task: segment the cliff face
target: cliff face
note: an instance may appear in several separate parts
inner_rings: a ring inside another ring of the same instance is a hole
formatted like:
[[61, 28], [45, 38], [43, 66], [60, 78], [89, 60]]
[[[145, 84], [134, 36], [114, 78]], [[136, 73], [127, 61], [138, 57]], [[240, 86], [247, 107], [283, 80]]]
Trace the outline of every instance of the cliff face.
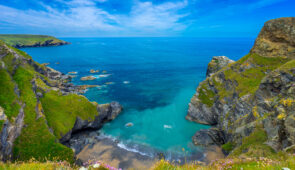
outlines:
[[245, 56], [236, 62], [228, 64], [199, 84], [196, 94], [192, 98], [189, 107], [187, 119], [204, 124], [212, 125], [211, 129], [197, 132], [193, 138], [195, 144], [204, 146], [225, 144], [236, 148], [233, 153], [240, 151], [245, 153], [250, 152], [250, 146], [245, 150], [241, 151], [241, 147], [246, 145], [247, 141], [243, 139], [260, 133], [261, 139], [258, 147], [270, 147], [275, 150], [281, 150], [290, 148], [295, 142], [295, 65], [295, 46], [294, 42], [295, 38], [295, 18], [280, 18], [266, 22], [249, 54]]
[[73, 150], [60, 143], [70, 140], [72, 132], [88, 129], [97, 129], [101, 127], [104, 122], [114, 119], [121, 111], [122, 107], [116, 102], [109, 104], [100, 105], [94, 102], [89, 102], [85, 97], [78, 94], [78, 87], [68, 83], [70, 77], [55, 70], [34, 62], [30, 56], [19, 50], [15, 49], [0, 41], [0, 137], [0, 159], [5, 161], [13, 159], [22, 160], [28, 160], [32, 158], [39, 160], [51, 159], [66, 160], [72, 162], [74, 158]]

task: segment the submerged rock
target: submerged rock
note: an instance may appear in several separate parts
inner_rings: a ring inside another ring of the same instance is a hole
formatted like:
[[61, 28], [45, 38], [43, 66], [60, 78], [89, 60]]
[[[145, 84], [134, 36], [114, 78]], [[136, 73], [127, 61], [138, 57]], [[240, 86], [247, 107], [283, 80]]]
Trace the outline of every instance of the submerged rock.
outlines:
[[80, 79], [81, 81], [94, 80], [97, 78], [93, 76], [86, 76], [84, 77], [83, 77]]
[[96, 70], [92, 69], [91, 68], [90, 73], [97, 73], [101, 70]]
[[127, 123], [124, 125], [127, 127], [132, 127], [134, 124], [131, 122]]

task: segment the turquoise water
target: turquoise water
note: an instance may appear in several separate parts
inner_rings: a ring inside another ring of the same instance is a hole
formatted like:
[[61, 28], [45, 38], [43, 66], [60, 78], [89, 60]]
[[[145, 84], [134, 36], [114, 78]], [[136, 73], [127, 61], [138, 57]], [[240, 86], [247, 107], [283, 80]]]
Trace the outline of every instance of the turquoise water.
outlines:
[[[41, 63], [50, 63], [49, 66], [65, 73], [72, 71], [78, 71], [78, 76], [72, 80], [74, 84], [89, 84], [102, 85], [98, 88], [91, 88], [84, 94], [92, 101], [96, 101], [99, 103], [106, 103], [112, 101], [118, 101], [124, 106], [124, 111], [118, 118], [104, 126], [101, 132], [107, 136], [116, 138], [120, 141], [119, 146], [133, 151], [137, 151], [145, 154], [152, 155], [156, 152], [164, 152], [166, 156], [185, 154], [189, 154], [200, 151], [200, 149], [192, 145], [191, 138], [197, 130], [209, 127], [185, 120], [189, 102], [194, 93], [198, 83], [205, 79], [205, 74], [208, 62], [211, 60], [212, 56], [225, 55], [232, 59], [236, 60], [248, 53], [254, 41], [253, 39], [208, 39], [186, 38], [64, 38], [64, 40], [71, 42], [71, 45], [55, 47], [29, 48], [23, 49], [37, 61]], [[98, 77], [103, 73], [89, 74], [90, 69], [106, 70], [107, 77]], [[91, 81], [80, 81], [80, 77], [89, 75], [96, 75], [98, 79]], [[134, 125], [126, 128], [125, 124], [130, 122]], [[112, 82], [112, 84], [104, 84], [107, 82]]]

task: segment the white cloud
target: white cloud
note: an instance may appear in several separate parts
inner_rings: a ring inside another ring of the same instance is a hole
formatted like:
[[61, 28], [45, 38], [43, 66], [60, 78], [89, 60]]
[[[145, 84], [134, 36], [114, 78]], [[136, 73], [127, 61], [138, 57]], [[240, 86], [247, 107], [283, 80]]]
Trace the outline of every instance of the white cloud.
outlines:
[[39, 3], [45, 10], [35, 10], [31, 9], [23, 10], [18, 9], [1, 5], [0, 6], [1, 15], [0, 16], [0, 23], [5, 22], [17, 26], [47, 29], [53, 28], [60, 31], [79, 30], [87, 31], [88, 30], [100, 32], [101, 31], [105, 32], [120, 31], [124, 32], [141, 31], [141, 32], [145, 30], [150, 32], [155, 31], [179, 30], [184, 29], [186, 25], [178, 21], [189, 14], [179, 14], [179, 11], [187, 6], [187, 0], [173, 3], [169, 2], [156, 5], [150, 2], [142, 2], [136, 1], [132, 7], [130, 13], [126, 14], [112, 14], [107, 11], [100, 8], [96, 3], [103, 3], [108, 0], [73, 0], [69, 1], [61, 0], [56, 0], [54, 1], [68, 7], [64, 9], [57, 9], [52, 6], [47, 5], [43, 3]]

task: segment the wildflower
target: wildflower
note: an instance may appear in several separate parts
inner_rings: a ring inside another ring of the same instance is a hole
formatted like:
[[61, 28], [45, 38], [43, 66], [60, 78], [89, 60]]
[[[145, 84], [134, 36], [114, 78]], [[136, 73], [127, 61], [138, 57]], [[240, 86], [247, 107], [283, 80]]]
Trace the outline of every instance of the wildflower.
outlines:
[[80, 168], [78, 169], [80, 170], [88, 170], [88, 168], [82, 167]]
[[101, 164], [97, 163], [93, 165], [93, 168], [99, 168], [101, 166], [99, 165]]
[[285, 167], [283, 167], [282, 170], [291, 170], [289, 168]]

